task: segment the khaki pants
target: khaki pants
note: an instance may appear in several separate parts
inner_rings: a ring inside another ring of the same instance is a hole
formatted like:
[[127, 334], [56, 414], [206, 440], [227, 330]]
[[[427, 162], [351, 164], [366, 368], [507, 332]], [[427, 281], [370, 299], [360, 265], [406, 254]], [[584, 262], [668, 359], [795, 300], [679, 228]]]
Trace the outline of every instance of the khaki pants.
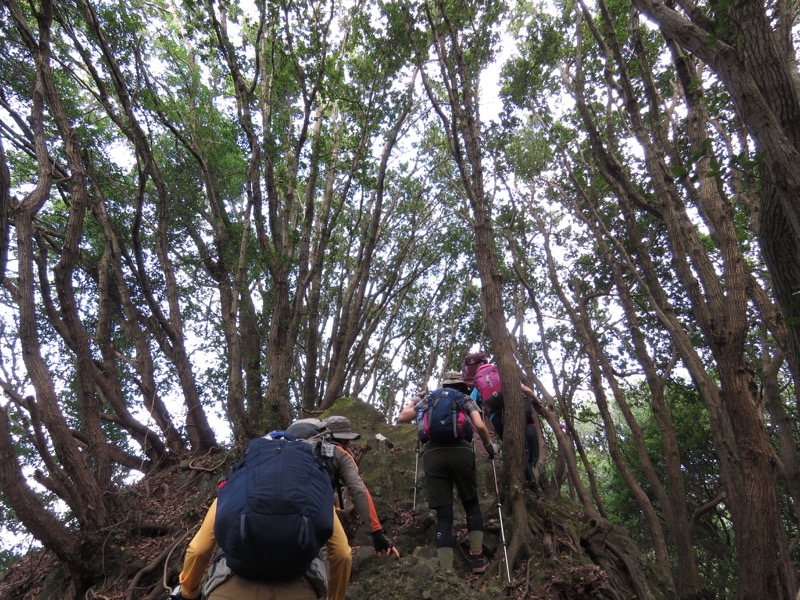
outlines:
[[305, 575], [289, 582], [277, 583], [263, 582], [247, 579], [234, 575], [228, 580], [213, 591], [207, 600], [317, 600], [317, 594]]
[[352, 566], [352, 552], [344, 529], [334, 508], [333, 533], [326, 544], [328, 567], [328, 600], [345, 600], [350, 578]]

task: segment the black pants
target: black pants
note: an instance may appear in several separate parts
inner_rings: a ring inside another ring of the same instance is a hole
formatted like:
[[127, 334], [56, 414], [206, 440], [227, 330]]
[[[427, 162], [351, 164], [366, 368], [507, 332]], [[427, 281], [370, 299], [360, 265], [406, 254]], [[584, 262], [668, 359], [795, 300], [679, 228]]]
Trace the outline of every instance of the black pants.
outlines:
[[[539, 443], [538, 434], [532, 412], [525, 412], [526, 423], [525, 432], [525, 473], [526, 481], [530, 482], [534, 480], [533, 470], [538, 460], [539, 454]], [[504, 410], [500, 410], [490, 415], [490, 419], [495, 430], [499, 438], [503, 440], [504, 424]]]

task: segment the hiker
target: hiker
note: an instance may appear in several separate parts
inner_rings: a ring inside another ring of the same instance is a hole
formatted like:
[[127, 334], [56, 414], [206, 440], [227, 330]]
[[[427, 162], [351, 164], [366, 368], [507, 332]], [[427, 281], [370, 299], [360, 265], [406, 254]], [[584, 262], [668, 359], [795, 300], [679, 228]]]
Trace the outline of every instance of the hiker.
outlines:
[[421, 399], [417, 395], [402, 409], [398, 417], [398, 422], [405, 423], [417, 420], [421, 439], [424, 443], [423, 462], [429, 507], [435, 510], [437, 515], [436, 544], [440, 570], [445, 572], [453, 570], [453, 486], [455, 485], [466, 515], [469, 540], [471, 568], [473, 573], [482, 573], [488, 568], [489, 561], [483, 550], [483, 518], [478, 501], [475, 456], [471, 446], [472, 432], [470, 421], [478, 433], [491, 461], [497, 455], [498, 447], [491, 440], [476, 403], [465, 394], [470, 390], [457, 371], [449, 371], [444, 374], [440, 388], [429, 393]]
[[[199, 530], [189, 544], [179, 578], [180, 591], [168, 597], [177, 600], [195, 600], [201, 595], [209, 600], [323, 600], [327, 593], [327, 573], [319, 552], [332, 533], [333, 495], [330, 490], [326, 473], [306, 444], [284, 439], [280, 433], [274, 433], [252, 440], [242, 461], [218, 486], [218, 495], [210, 506]], [[299, 539], [296, 518], [310, 525], [304, 540]], [[213, 562], [204, 581], [203, 576], [210, 562], [218, 541], [222, 551]], [[280, 473], [292, 473], [296, 478], [281, 478], [284, 485], [279, 489], [274, 487]], [[240, 507], [248, 504], [262, 511], [247, 512]], [[286, 510], [287, 502], [298, 509], [296, 513]], [[276, 512], [265, 517], [255, 513], [268, 513], [271, 506]], [[263, 488], [246, 485], [253, 481], [263, 484]], [[248, 539], [240, 539], [241, 532], [248, 533]], [[273, 459], [280, 454], [283, 463]]]
[[[346, 488], [363, 524], [368, 525], [374, 548], [378, 556], [400, 556], [399, 551], [386, 537], [375, 509], [371, 495], [362, 478], [358, 467], [352, 455], [345, 448], [349, 442], [360, 438], [360, 434], [352, 432], [350, 420], [343, 416], [332, 416], [323, 421], [316, 419], [303, 419], [295, 422], [287, 430], [287, 434], [302, 440], [316, 440], [320, 444], [324, 455], [332, 454], [330, 467], [328, 470], [334, 490], [340, 493], [342, 487]], [[352, 551], [338, 515], [334, 514], [334, 530], [326, 546], [329, 571], [328, 600], [345, 600], [352, 567]], [[331, 438], [330, 450], [325, 451], [326, 438]]]
[[[482, 403], [479, 395], [472, 395], [474, 388], [474, 379], [475, 373], [480, 366], [488, 363], [485, 353], [481, 351], [467, 354], [462, 363], [462, 368], [461, 375], [463, 380], [468, 387], [468, 394], [475, 400], [488, 431], [492, 442], [497, 443], [499, 438], [489, 417], [489, 415]], [[489, 458], [483, 448], [479, 446], [475, 449], [483, 458]]]
[[[498, 437], [502, 442], [504, 431], [504, 423], [505, 409], [497, 367], [488, 360], [482, 351], [466, 355], [463, 363], [462, 374], [466, 383], [472, 387], [470, 395], [488, 414], [488, 420]], [[521, 383], [523, 395], [525, 426], [525, 477], [527, 485], [538, 495], [543, 494], [543, 490], [535, 475], [535, 467], [539, 457], [539, 439], [534, 412], [534, 404], [541, 406], [532, 389]]]
[[[544, 492], [535, 474], [535, 469], [539, 456], [539, 439], [536, 422], [533, 413], [533, 405], [536, 400], [531, 389], [522, 384], [524, 408], [525, 428], [525, 448], [524, 452], [525, 468], [525, 477], [527, 485], [538, 495], [542, 495]], [[505, 410], [502, 408], [491, 413], [490, 418], [494, 428], [501, 441], [503, 440]]]

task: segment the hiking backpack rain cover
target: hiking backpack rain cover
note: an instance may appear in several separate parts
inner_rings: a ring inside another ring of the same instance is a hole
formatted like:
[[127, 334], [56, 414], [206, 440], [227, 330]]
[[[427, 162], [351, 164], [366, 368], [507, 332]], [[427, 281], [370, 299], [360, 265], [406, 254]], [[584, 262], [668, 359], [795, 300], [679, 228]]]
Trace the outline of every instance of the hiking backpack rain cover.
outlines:
[[287, 437], [276, 439], [265, 437], [251, 440], [245, 456], [218, 491], [218, 502], [214, 530], [215, 537], [225, 556], [228, 565], [234, 573], [247, 578], [271, 581], [287, 581], [303, 574], [333, 533], [333, 494], [330, 477], [317, 460], [310, 445]]
[[466, 410], [465, 403], [468, 397], [458, 390], [447, 388], [441, 388], [431, 392], [424, 402], [421, 416], [418, 420], [421, 426], [419, 429], [420, 439], [423, 443], [430, 441], [446, 444], [462, 440], [472, 440], [472, 430]]

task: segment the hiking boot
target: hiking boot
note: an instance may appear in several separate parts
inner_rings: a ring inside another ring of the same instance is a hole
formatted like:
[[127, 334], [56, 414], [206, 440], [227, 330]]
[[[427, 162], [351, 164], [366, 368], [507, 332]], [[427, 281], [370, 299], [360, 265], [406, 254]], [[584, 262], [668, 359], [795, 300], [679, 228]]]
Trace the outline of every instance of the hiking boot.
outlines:
[[540, 497], [543, 496], [544, 492], [543, 488], [535, 478], [526, 482], [527, 487], [535, 493], [535, 495]]
[[472, 571], [474, 573], [483, 573], [488, 567], [490, 562], [482, 550], [479, 554], [474, 554], [470, 551], [470, 556]]
[[441, 583], [460, 582], [460, 578], [457, 576], [453, 570], [446, 570], [440, 569], [434, 574], [433, 581]]

